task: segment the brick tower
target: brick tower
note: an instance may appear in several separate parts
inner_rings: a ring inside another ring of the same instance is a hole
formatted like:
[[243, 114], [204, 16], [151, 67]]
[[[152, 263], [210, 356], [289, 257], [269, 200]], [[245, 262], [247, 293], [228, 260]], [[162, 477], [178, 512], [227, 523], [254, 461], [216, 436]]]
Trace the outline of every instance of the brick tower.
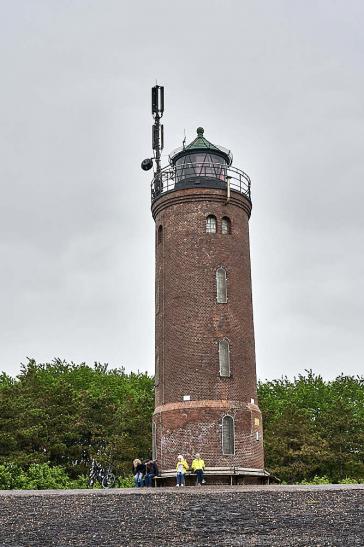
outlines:
[[169, 477], [174, 477], [177, 456], [182, 453], [189, 461], [197, 451], [205, 460], [208, 483], [265, 483], [269, 474], [264, 471], [264, 461], [261, 414], [257, 402], [255, 353], [248, 223], [251, 211], [250, 179], [244, 172], [232, 166], [232, 156], [230, 152], [209, 142], [204, 136], [204, 128], [198, 127], [196, 138], [188, 145], [174, 151], [169, 158], [169, 165], [156, 172], [152, 182], [152, 213], [155, 223], [156, 282], [155, 289], [155, 411], [153, 417], [153, 451], [166, 485]]

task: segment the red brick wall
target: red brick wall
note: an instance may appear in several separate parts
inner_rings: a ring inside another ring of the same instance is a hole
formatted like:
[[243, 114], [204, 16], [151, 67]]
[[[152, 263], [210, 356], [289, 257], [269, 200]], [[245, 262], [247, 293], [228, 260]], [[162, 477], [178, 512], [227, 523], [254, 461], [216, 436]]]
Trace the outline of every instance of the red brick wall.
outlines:
[[[208, 452], [211, 465], [229, 465], [241, 465], [245, 467], [263, 467], [263, 454], [261, 441], [256, 441], [251, 425], [251, 412], [246, 406], [253, 398], [256, 402], [256, 377], [248, 226], [251, 204], [243, 195], [233, 192], [228, 204], [224, 190], [192, 188], [175, 191], [160, 197], [153, 205], [152, 210], [156, 225], [156, 407], [183, 401], [183, 395], [189, 395], [192, 401], [226, 401], [231, 401], [229, 413], [236, 416], [236, 456], [221, 456], [221, 420], [225, 410], [209, 408], [209, 404], [194, 410], [186, 405], [187, 418], [181, 418], [182, 409], [156, 412], [157, 442], [161, 468], [166, 468], [182, 449]], [[218, 341], [224, 338], [229, 339], [231, 377], [222, 379], [219, 375]], [[225, 305], [216, 302], [216, 268], [225, 267], [227, 273], [228, 301]], [[206, 233], [206, 216], [214, 214], [218, 222], [216, 234]], [[221, 231], [221, 220], [225, 215], [231, 219], [231, 234], [223, 235]], [[253, 434], [255, 443], [249, 444]], [[162, 225], [162, 235], [157, 233]], [[240, 410], [234, 408], [239, 402]]]
[[[192, 401], [188, 403], [170, 404], [157, 407], [153, 418], [156, 425], [157, 437], [156, 441], [158, 461], [162, 470], [175, 469], [178, 454], [182, 453], [190, 463], [195, 453], [199, 451], [208, 467], [227, 467], [236, 466], [261, 469], [264, 467], [264, 462], [261, 415], [257, 405], [244, 405], [237, 401], [200, 401], [198, 406]], [[233, 455], [222, 455], [222, 418], [228, 414], [234, 418], [235, 430], [235, 450]], [[259, 425], [255, 424], [254, 418], [259, 418]], [[257, 431], [259, 435], [259, 441], [256, 437]]]

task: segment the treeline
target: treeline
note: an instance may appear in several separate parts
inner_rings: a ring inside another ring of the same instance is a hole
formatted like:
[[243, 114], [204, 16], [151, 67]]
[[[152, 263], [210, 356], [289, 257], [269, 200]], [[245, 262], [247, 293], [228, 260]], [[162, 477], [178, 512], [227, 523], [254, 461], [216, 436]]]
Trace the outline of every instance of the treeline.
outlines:
[[88, 473], [91, 459], [95, 459], [105, 466], [111, 464], [118, 475], [130, 474], [132, 460], [136, 457], [149, 457], [151, 441], [151, 417], [154, 407], [153, 379], [146, 374], [136, 373], [126, 374], [123, 369], [108, 370], [107, 366], [96, 363], [93, 367], [82, 364], [78, 365], [56, 359], [52, 363], [38, 364], [33, 360], [22, 366], [20, 374], [14, 379], [3, 373], [0, 377], [0, 464], [10, 463], [26, 468], [32, 464], [43, 464], [49, 462], [51, 466], [63, 466], [71, 480]]
[[[122, 369], [108, 369], [106, 365], [96, 363], [93, 367], [66, 362], [56, 359], [52, 363], [38, 364], [33, 360], [22, 366], [21, 372], [15, 379], [3, 373], [0, 377], [0, 473], [7, 473], [8, 482], [18, 484], [20, 473], [23, 481], [33, 484], [42, 484], [39, 474], [48, 473], [46, 463], [57, 475], [64, 471], [63, 481], [70, 480], [74, 484], [87, 474], [92, 457], [107, 467], [110, 463], [118, 476], [130, 475], [131, 462], [136, 456], [143, 459], [151, 457], [151, 418], [154, 407], [154, 379], [143, 373], [127, 373]], [[364, 378], [340, 376], [329, 383], [310, 371], [291, 381], [285, 378], [279, 380], [260, 382], [258, 386], [259, 403], [263, 416], [266, 468], [279, 478], [290, 483], [311, 480], [316, 476], [326, 476], [332, 483], [348, 478], [364, 481]]]
[[364, 482], [364, 377], [356, 377], [340, 375], [332, 381], [324, 381], [321, 376], [316, 375], [311, 371], [306, 371], [306, 375], [300, 375], [292, 381], [287, 378], [259, 383], [258, 389], [259, 404], [263, 414], [263, 425], [266, 465], [274, 475], [289, 483], [311, 480], [317, 476], [326, 477], [331, 482], [339, 482], [347, 478], [355, 479]]

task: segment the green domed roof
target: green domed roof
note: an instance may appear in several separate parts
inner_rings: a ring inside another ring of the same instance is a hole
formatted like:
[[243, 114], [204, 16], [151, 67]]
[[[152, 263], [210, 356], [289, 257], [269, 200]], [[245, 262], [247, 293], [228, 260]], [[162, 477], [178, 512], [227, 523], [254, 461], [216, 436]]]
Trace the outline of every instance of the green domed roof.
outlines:
[[214, 145], [204, 137], [204, 127], [197, 127], [197, 136], [191, 143], [176, 150], [170, 155], [170, 159], [173, 163], [179, 158], [189, 152], [208, 151], [214, 152], [221, 156], [223, 156], [229, 165], [231, 164], [232, 160], [232, 156], [231, 152], [227, 150], [222, 147]]
[[185, 150], [206, 149], [215, 150], [220, 151], [220, 149], [207, 140], [203, 135], [205, 130], [201, 127], [197, 127], [197, 135], [198, 135], [190, 144], [185, 147]]

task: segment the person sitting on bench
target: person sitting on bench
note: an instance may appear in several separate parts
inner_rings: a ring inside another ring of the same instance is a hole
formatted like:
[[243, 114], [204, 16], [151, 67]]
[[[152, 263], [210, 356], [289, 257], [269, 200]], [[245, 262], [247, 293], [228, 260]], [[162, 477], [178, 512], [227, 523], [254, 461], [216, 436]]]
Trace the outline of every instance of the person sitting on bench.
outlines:
[[204, 477], [204, 473], [203, 473], [205, 466], [204, 460], [201, 458], [199, 453], [196, 453], [193, 461], [191, 466], [192, 470], [196, 473], [196, 483], [199, 487], [200, 486], [205, 483]]
[[188, 471], [189, 467], [187, 462], [182, 455], [179, 455], [176, 467], [176, 472], [177, 470], [176, 477], [177, 482], [176, 486], [179, 487], [184, 487], [185, 485], [185, 472]]
[[151, 460], [146, 463], [146, 466], [145, 486], [150, 487], [152, 486], [153, 481], [154, 477], [158, 475], [158, 468], [156, 462], [156, 460]]

